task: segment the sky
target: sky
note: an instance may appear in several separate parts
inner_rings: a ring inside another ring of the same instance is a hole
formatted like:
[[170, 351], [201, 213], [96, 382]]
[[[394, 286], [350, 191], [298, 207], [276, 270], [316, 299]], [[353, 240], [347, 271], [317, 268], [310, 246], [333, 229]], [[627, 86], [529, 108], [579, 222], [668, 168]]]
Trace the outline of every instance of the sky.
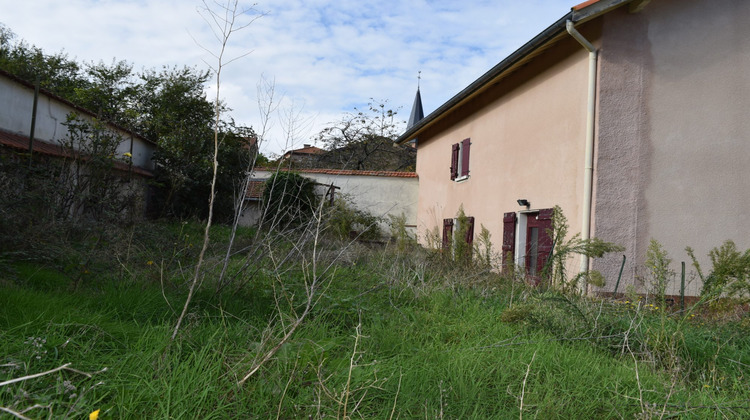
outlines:
[[[336, 124], [345, 114], [368, 109], [369, 102], [386, 103], [386, 108], [398, 111], [397, 120], [408, 121], [418, 83], [426, 116], [570, 10], [579, 0], [400, 0], [363, 1], [343, 0], [261, 0], [257, 3], [240, 3], [240, 8], [249, 10], [237, 18], [235, 28], [245, 27], [229, 35], [221, 74], [219, 96], [231, 109], [230, 116], [238, 123], [266, 133], [262, 153], [272, 155], [308, 144], [323, 145], [314, 141], [321, 129]], [[128, 61], [136, 71], [187, 66], [203, 69], [216, 68], [220, 44], [213, 34], [210, 16], [204, 11], [206, 5], [215, 10], [221, 10], [213, 0], [81, 0], [0, 0], [0, 21], [20, 38], [50, 54], [63, 52], [80, 63]], [[216, 94], [215, 78], [206, 89], [211, 100]], [[268, 108], [268, 97], [271, 92], [274, 100]]]

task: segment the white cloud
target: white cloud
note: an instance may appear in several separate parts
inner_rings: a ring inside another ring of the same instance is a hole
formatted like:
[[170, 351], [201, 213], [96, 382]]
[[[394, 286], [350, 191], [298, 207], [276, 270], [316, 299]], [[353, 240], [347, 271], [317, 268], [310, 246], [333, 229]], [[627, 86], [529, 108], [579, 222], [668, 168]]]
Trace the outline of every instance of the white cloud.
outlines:
[[[297, 144], [308, 143], [325, 124], [339, 119], [344, 112], [366, 108], [369, 98], [386, 99], [406, 120], [414, 97], [417, 71], [422, 70], [422, 90], [425, 112], [429, 113], [568, 11], [576, 1], [544, 0], [392, 1], [371, 2], [320, 0], [277, 0], [255, 6], [268, 14], [231, 37], [226, 57], [249, 55], [225, 67], [222, 77], [222, 97], [233, 110], [232, 115], [239, 123], [259, 127], [256, 87], [262, 75], [276, 81], [276, 96], [282, 95], [304, 121], [294, 139]], [[64, 51], [71, 57], [83, 62], [123, 60], [133, 63], [136, 70], [187, 65], [205, 68], [216, 61], [195, 43], [217, 52], [217, 44], [204, 20], [196, 11], [202, 3], [180, 0], [38, 0], [31, 1], [0, 0], [0, 20], [20, 37], [50, 53]], [[268, 152], [279, 153], [285, 146], [284, 121], [275, 121]]]

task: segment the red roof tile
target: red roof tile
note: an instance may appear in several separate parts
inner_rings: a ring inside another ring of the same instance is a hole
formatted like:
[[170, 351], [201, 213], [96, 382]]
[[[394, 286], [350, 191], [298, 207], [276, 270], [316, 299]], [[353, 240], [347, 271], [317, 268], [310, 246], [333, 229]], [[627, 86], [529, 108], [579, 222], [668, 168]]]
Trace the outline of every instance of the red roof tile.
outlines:
[[[53, 144], [39, 140], [34, 140], [33, 145], [33, 153], [51, 156], [67, 158], [73, 157], [70, 151], [57, 144]], [[29, 145], [29, 140], [27, 136], [9, 132], [4, 130], [0, 130], [0, 144], [17, 150], [28, 151]], [[137, 174], [149, 177], [154, 177], [151, 171], [135, 166], [131, 166], [123, 162], [115, 161], [114, 166], [115, 169], [126, 172], [131, 171]]]
[[248, 186], [246, 193], [246, 198], [251, 199], [261, 199], [265, 188], [265, 184], [266, 180], [251, 180]]
[[579, 4], [572, 7], [572, 10], [580, 10], [594, 4], [599, 2], [601, 0], [589, 0]]

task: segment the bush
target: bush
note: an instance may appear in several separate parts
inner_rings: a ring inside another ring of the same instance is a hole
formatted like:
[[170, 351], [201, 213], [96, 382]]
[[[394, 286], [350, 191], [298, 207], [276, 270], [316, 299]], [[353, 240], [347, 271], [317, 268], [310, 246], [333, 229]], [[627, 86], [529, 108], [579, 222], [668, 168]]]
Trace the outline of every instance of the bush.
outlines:
[[266, 181], [263, 197], [263, 203], [264, 207], [263, 218], [264, 223], [268, 223], [272, 229], [281, 229], [298, 227], [310, 220], [317, 206], [317, 199], [314, 189], [315, 185], [314, 181], [292, 172], [277, 172]]
[[750, 298], [750, 249], [743, 253], [739, 251], [733, 241], [727, 240], [719, 247], [713, 248], [708, 255], [712, 264], [712, 270], [707, 277], [703, 277], [699, 264], [694, 256], [694, 252], [689, 246], [686, 250], [693, 261], [695, 267], [703, 281], [702, 295], [724, 296], [739, 299], [747, 302]]
[[340, 239], [347, 239], [354, 234], [360, 239], [369, 240], [381, 240], [383, 235], [380, 226], [381, 219], [366, 211], [357, 209], [348, 200], [346, 196], [338, 196], [329, 210], [327, 222], [333, 233]]

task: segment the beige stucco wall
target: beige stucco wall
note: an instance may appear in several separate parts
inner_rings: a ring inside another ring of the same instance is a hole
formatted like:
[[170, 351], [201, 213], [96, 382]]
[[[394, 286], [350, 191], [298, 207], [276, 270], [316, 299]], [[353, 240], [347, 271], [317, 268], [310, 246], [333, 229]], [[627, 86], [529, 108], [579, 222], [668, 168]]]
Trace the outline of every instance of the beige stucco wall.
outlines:
[[[442, 232], [442, 219], [454, 217], [462, 204], [466, 215], [475, 217], [475, 235], [479, 233], [481, 224], [491, 232], [494, 249], [499, 252], [502, 244], [502, 213], [524, 210], [515, 201], [520, 198], [529, 199], [532, 209], [542, 209], [560, 205], [569, 219], [571, 233], [581, 232], [581, 210], [583, 189], [588, 63], [588, 56], [581, 46], [570, 38], [565, 38], [558, 45], [527, 64], [433, 128], [429, 128], [418, 140], [417, 170], [420, 180], [418, 207], [418, 227], [422, 244], [428, 244], [426, 237], [430, 231]], [[450, 181], [449, 170], [452, 144], [471, 137], [470, 179], [460, 182]], [[584, 31], [589, 36], [596, 34]]]
[[[357, 209], [369, 212], [375, 216], [383, 218], [381, 227], [385, 233], [390, 232], [389, 224], [390, 216], [399, 216], [404, 215], [408, 229], [415, 233], [416, 219], [416, 207], [419, 183], [417, 178], [381, 176], [329, 174], [325, 173], [307, 172], [303, 170], [298, 173], [320, 184], [337, 186], [336, 195], [343, 194]], [[257, 210], [249, 209], [243, 223], [252, 224], [256, 222], [260, 216]], [[273, 172], [265, 171], [254, 171], [253, 178], [269, 178]], [[326, 188], [321, 186], [319, 190], [321, 195], [325, 193]]]
[[[0, 129], [27, 136], [30, 130], [33, 106], [34, 89], [0, 75]], [[75, 112], [83, 119], [91, 121], [93, 117], [80, 111], [65, 103], [40, 93], [38, 99], [35, 132], [35, 138], [52, 143], [58, 143], [66, 138], [68, 131], [65, 124], [68, 114]], [[117, 152], [121, 158], [125, 152], [131, 153], [133, 164], [142, 168], [150, 170], [154, 169], [152, 157], [156, 146], [115, 127], [109, 128], [122, 137], [122, 141], [118, 147]]]
[[[708, 264], [707, 251], [728, 239], [733, 239], [742, 250], [750, 248], [750, 178], [747, 171], [750, 163], [750, 118], [746, 118], [750, 103], [750, 3], [744, 0], [653, 0], [640, 14], [631, 14], [618, 10], [605, 17], [603, 36], [600, 127], [595, 234], [606, 239], [623, 238], [629, 261], [625, 282], [643, 287], [637, 277], [646, 275], [643, 264], [649, 240], [653, 238], [661, 242], [674, 260], [672, 268], [679, 272], [679, 261], [686, 261], [690, 272], [690, 261], [684, 249], [692, 246], [704, 265]], [[702, 286], [695, 280], [687, 289], [688, 294], [697, 294]], [[669, 286], [668, 293], [679, 294], [679, 283], [678, 279]], [[603, 194], [607, 190], [616, 194]]]

